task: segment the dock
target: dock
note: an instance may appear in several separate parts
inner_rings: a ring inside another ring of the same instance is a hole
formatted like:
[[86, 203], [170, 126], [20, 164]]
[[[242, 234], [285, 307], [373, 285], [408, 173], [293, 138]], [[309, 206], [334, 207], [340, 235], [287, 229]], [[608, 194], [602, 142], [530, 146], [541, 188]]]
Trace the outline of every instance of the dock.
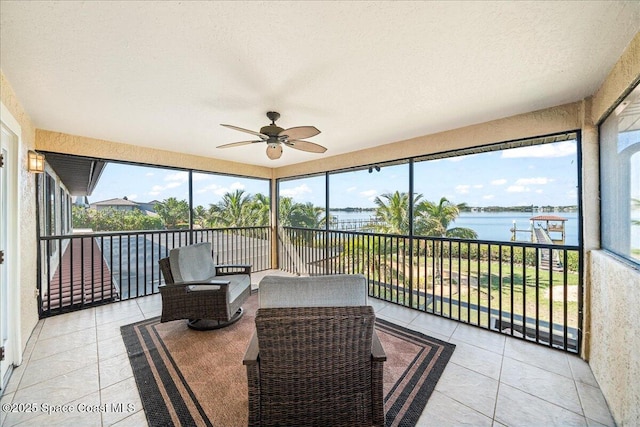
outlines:
[[[529, 241], [533, 243], [538, 243], [546, 245], [565, 244], [565, 222], [569, 219], [552, 215], [540, 215], [529, 218], [530, 226], [528, 229], [518, 229], [514, 220], [511, 230], [512, 234], [512, 241], [517, 241], [517, 233], [528, 233], [530, 236]], [[563, 271], [564, 268], [557, 251], [550, 249], [541, 249], [539, 252], [539, 265], [544, 269], [552, 269], [555, 271]], [[555, 238], [558, 232], [560, 234], [559, 238]]]

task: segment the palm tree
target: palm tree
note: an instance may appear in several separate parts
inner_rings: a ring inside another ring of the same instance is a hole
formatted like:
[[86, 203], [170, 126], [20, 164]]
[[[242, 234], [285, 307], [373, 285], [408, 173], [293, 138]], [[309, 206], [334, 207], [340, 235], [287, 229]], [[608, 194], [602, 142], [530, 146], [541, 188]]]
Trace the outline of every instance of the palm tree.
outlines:
[[[477, 233], [470, 228], [460, 227], [449, 228], [451, 224], [459, 216], [460, 210], [467, 206], [464, 204], [453, 204], [445, 197], [442, 196], [438, 204], [428, 201], [424, 201], [415, 206], [415, 234], [438, 237], [453, 237], [471, 239], [477, 239]], [[435, 258], [440, 258], [442, 251], [442, 241], [434, 242], [433, 252]], [[441, 275], [439, 259], [435, 263], [435, 276], [440, 277]]]
[[266, 226], [270, 224], [271, 207], [270, 202], [270, 198], [264, 195], [265, 194], [258, 193], [251, 198], [249, 208], [248, 207], [249, 215], [249, 219], [250, 223], [256, 226]]
[[174, 229], [180, 227], [185, 227], [189, 221], [189, 206], [186, 200], [177, 200], [174, 196], [154, 205], [155, 212], [162, 218], [165, 228], [170, 229]]
[[[301, 245], [312, 247], [316, 244], [316, 237], [319, 232], [313, 229], [320, 228], [324, 221], [322, 215], [325, 209], [315, 206], [310, 202], [305, 204], [294, 202], [291, 197], [281, 197], [278, 202], [279, 228], [278, 232], [283, 244], [283, 249], [288, 255], [286, 256], [298, 257], [294, 247]], [[290, 230], [283, 232], [282, 227], [292, 227], [310, 229], [308, 230]], [[294, 242], [293, 246], [290, 242]]]
[[466, 207], [466, 203], [458, 204], [452, 204], [446, 197], [442, 197], [438, 204], [428, 201], [424, 201], [416, 205], [414, 218], [415, 230], [415, 234], [422, 235], [440, 237], [453, 237], [471, 239], [477, 238], [477, 234], [473, 229], [462, 227], [449, 228], [459, 215], [461, 210]]
[[194, 221], [194, 225], [198, 225], [199, 227], [204, 228], [206, 224], [207, 216], [207, 210], [201, 205], [197, 205], [193, 210]]
[[[410, 201], [409, 193], [396, 191], [396, 192], [383, 194], [375, 198], [374, 202], [377, 206], [376, 211], [376, 219], [380, 222], [373, 227], [375, 231], [386, 234], [407, 235], [410, 231], [409, 215]], [[408, 276], [413, 260], [407, 260], [405, 255], [406, 251], [405, 245], [407, 244], [406, 239], [400, 238], [393, 238], [387, 236], [381, 240], [377, 240], [375, 245], [368, 245], [370, 249], [376, 248], [384, 257], [384, 261], [377, 267], [380, 271], [382, 280], [390, 279], [395, 276], [403, 279]], [[423, 196], [418, 194], [413, 199], [414, 204], [418, 202]]]
[[279, 201], [279, 222], [281, 226], [286, 227], [317, 228], [321, 228], [325, 222], [324, 209], [321, 207], [314, 206], [311, 202], [305, 203], [295, 203], [291, 197], [282, 197]]
[[211, 204], [209, 209], [210, 217], [209, 221], [212, 226], [239, 227], [250, 225], [248, 215], [248, 211], [251, 198], [244, 190], [237, 190], [232, 193], [228, 192], [224, 194], [221, 201], [215, 205]]
[[291, 221], [292, 221], [293, 226], [308, 228], [321, 228], [325, 219], [323, 215], [325, 209], [315, 206], [310, 202], [303, 204], [297, 204], [296, 208], [294, 209]]
[[291, 197], [280, 197], [278, 206], [279, 222], [280, 226], [283, 227], [292, 226], [292, 223], [291, 219], [296, 208], [296, 204]]
[[[375, 226], [374, 229], [376, 231], [388, 234], [399, 234], [404, 235], [408, 234], [410, 230], [409, 223], [409, 193], [396, 191], [395, 193], [386, 193], [375, 198], [374, 202], [377, 206], [376, 211], [376, 216], [382, 223]], [[414, 197], [414, 204], [420, 200], [422, 196], [419, 194]]]

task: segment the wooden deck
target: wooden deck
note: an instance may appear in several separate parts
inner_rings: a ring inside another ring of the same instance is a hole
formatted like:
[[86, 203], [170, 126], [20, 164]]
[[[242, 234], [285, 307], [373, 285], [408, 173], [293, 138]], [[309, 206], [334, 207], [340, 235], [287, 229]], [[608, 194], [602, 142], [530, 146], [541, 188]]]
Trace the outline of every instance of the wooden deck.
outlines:
[[51, 280], [51, 286], [47, 295], [42, 294], [42, 311], [58, 310], [75, 306], [86, 305], [102, 302], [111, 301], [118, 298], [118, 292], [113, 283], [110, 269], [104, 259], [101, 250], [93, 238], [88, 237], [84, 238], [74, 238], [66, 248], [62, 257], [61, 262]]

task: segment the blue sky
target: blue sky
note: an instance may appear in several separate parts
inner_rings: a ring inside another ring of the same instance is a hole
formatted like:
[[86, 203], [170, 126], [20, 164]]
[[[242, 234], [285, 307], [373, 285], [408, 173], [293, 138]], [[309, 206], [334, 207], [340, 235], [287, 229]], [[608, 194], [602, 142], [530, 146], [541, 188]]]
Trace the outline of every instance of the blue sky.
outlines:
[[[89, 199], [90, 203], [109, 199], [126, 197], [131, 200], [142, 202], [147, 202], [155, 199], [161, 201], [171, 197], [188, 200], [188, 172], [175, 170], [136, 166], [114, 163], [109, 163], [103, 172], [98, 184]], [[194, 173], [193, 195], [195, 205], [202, 205], [206, 207], [211, 203], [217, 203], [226, 192], [232, 192], [239, 189], [251, 194], [262, 193], [268, 195], [269, 191], [269, 184], [267, 180], [248, 179], [230, 176], [200, 173]]]
[[[443, 196], [455, 203], [466, 203], [471, 206], [577, 205], [577, 141], [565, 141], [556, 143], [436, 160], [415, 163], [414, 168], [415, 175], [414, 182], [415, 191], [423, 195], [423, 199], [437, 201]], [[330, 207], [373, 207], [375, 196], [396, 191], [408, 191], [408, 164], [380, 168], [370, 174], [367, 170], [330, 175]], [[279, 192], [298, 201], [311, 202], [317, 205], [324, 205], [324, 176], [283, 182]]]
[[[466, 203], [471, 206], [562, 205], [577, 205], [577, 145], [575, 141], [565, 141], [556, 143], [415, 163], [415, 191], [422, 194], [424, 199], [437, 201], [443, 196], [455, 203]], [[188, 172], [110, 163], [105, 169], [97, 186], [89, 200], [93, 202], [126, 196], [130, 199], [142, 202], [153, 200], [163, 200], [169, 197], [188, 199]], [[408, 192], [408, 164], [383, 167], [373, 173], [363, 170], [330, 175], [330, 203], [332, 207], [373, 207], [375, 196], [396, 191]], [[268, 181], [210, 174], [194, 173], [194, 203], [206, 207], [211, 203], [217, 203], [225, 192], [241, 189], [251, 194], [259, 193], [268, 194]], [[309, 202], [324, 207], [325, 176], [314, 177], [281, 182], [280, 195], [292, 197], [296, 202]]]

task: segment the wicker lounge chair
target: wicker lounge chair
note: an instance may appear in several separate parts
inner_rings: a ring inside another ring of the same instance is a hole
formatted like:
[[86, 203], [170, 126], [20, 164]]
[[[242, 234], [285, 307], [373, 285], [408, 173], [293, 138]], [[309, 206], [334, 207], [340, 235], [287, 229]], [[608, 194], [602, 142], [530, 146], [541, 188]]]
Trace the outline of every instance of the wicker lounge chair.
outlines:
[[[385, 422], [383, 396], [383, 366], [386, 356], [374, 329], [375, 315], [372, 306], [360, 305], [363, 295], [366, 302], [366, 280], [361, 276], [340, 275], [308, 278], [265, 278], [260, 284], [260, 306], [256, 315], [256, 331], [249, 345], [243, 362], [247, 370], [249, 402], [249, 426], [383, 426]], [[321, 306], [331, 303], [336, 293], [345, 296], [345, 287], [353, 290], [357, 295], [346, 299], [357, 304], [349, 306]], [[302, 298], [297, 307], [286, 307], [285, 304], [296, 303], [291, 296]], [[290, 297], [288, 302], [280, 298], [286, 294]], [[277, 307], [268, 307], [273, 302]], [[275, 295], [269, 295], [270, 291], [275, 291]]]
[[158, 260], [166, 284], [159, 286], [162, 302], [161, 322], [183, 319], [188, 319], [188, 326], [193, 329], [204, 330], [216, 329], [227, 326], [239, 320], [243, 313], [242, 305], [250, 295], [251, 287], [250, 273], [251, 265], [215, 265], [212, 258], [211, 243], [206, 242], [193, 245], [172, 249], [169, 257]]

